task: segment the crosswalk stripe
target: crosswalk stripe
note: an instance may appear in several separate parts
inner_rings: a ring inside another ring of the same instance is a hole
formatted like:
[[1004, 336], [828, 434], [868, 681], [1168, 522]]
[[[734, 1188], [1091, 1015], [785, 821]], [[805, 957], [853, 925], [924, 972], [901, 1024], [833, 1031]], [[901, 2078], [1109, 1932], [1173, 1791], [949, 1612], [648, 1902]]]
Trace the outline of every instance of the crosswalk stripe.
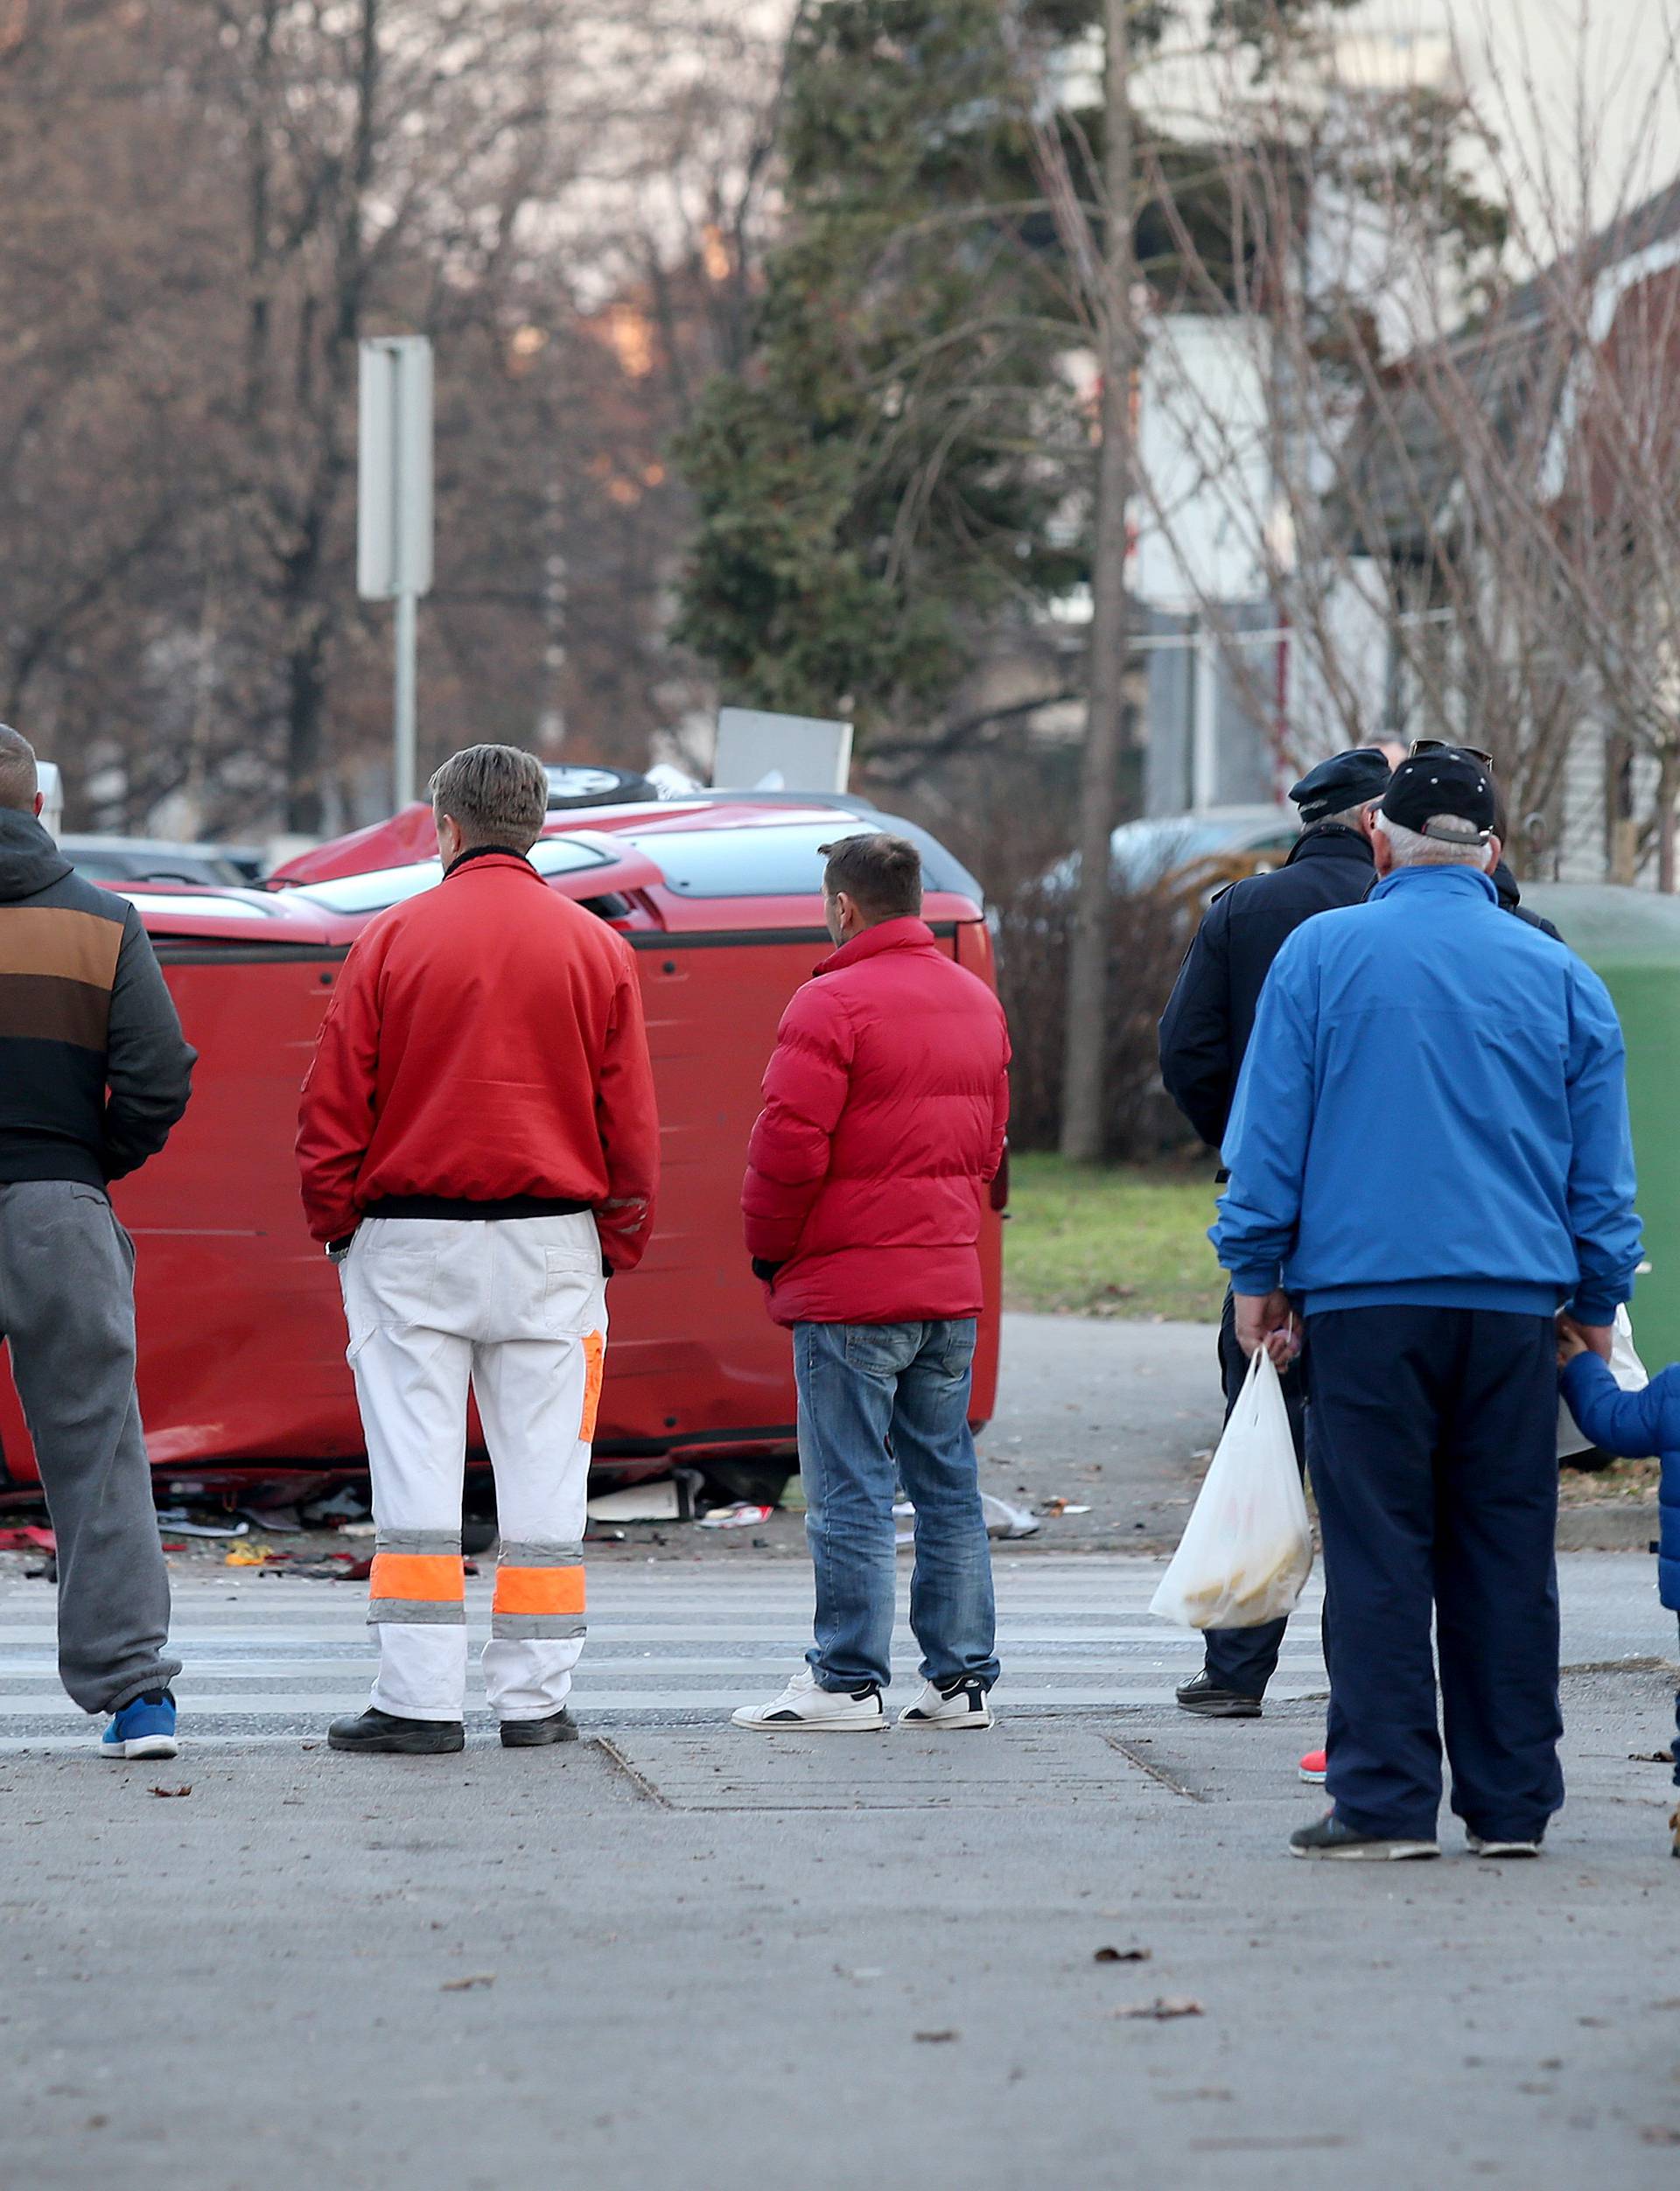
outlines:
[[[717, 1720], [738, 1703], [773, 1690], [799, 1662], [809, 1641], [810, 1578], [802, 1566], [624, 1566], [599, 1561], [592, 1571], [591, 1637], [575, 1693], [576, 1714], [584, 1726], [608, 1726], [617, 1718]], [[174, 1649], [186, 1667], [176, 1685], [186, 1732], [213, 1743], [319, 1738], [326, 1718], [363, 1706], [377, 1655], [362, 1590], [335, 1582], [212, 1573], [176, 1575]], [[1022, 1717], [1065, 1711], [1171, 1710], [1172, 1687], [1200, 1662], [1201, 1639], [1150, 1618], [1146, 1609], [1165, 1563], [1138, 1558], [1030, 1555], [998, 1562], [998, 1649], [1005, 1670], [999, 1700]], [[55, 1680], [52, 1592], [38, 1583], [0, 1581], [0, 1751], [86, 1743], [88, 1725]], [[1290, 1631], [1272, 1695], [1280, 1703], [1323, 1692], [1315, 1586]], [[488, 1627], [490, 1579], [468, 1581], [469, 1715], [485, 1712], [475, 1655]], [[894, 1693], [914, 1687], [917, 1648], [902, 1624], [893, 1641]], [[900, 1616], [908, 1576], [900, 1567]]]

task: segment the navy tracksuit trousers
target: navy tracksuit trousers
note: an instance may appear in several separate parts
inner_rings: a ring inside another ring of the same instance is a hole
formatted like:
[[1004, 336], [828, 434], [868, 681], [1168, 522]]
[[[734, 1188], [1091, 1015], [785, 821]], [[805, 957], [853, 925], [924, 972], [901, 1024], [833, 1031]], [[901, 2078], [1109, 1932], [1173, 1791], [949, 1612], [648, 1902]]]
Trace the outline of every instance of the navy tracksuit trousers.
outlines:
[[[1278, 1665], [1287, 1622], [1281, 1619], [1250, 1628], [1208, 1630], [1205, 1635], [1204, 1670], [1222, 1687], [1247, 1696], [1262, 1697]], [[1222, 1310], [1218, 1340], [1218, 1354], [1228, 1420], [1248, 1378], [1250, 1364], [1236, 1338], [1234, 1298], [1228, 1286]], [[1305, 1418], [1307, 1402], [1307, 1373], [1305, 1354], [1283, 1373], [1281, 1383], [1298, 1464], [1306, 1468]]]
[[1454, 1811], [1482, 1838], [1534, 1838], [1562, 1803], [1555, 1536], [1557, 1500], [1555, 1334], [1550, 1317], [1398, 1306], [1320, 1312], [1306, 1320], [1313, 1381], [1308, 1446], [1324, 1550], [1327, 1623], [1335, 1637], [1327, 1737], [1327, 1786], [1338, 1816], [1360, 1831], [1383, 1837], [1434, 1838], [1442, 1783], [1430, 1615], [1435, 1614], [1441, 1706]]

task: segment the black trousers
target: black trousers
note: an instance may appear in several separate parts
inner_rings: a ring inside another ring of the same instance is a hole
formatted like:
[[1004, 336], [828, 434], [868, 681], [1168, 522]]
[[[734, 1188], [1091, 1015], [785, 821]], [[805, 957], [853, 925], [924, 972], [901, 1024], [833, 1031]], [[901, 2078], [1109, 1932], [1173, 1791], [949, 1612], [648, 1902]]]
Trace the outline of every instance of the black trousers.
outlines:
[[[1262, 1697], [1276, 1670], [1287, 1621], [1279, 1620], [1252, 1628], [1207, 1631], [1205, 1636], [1205, 1670], [1222, 1687], [1245, 1695]], [[1228, 1421], [1249, 1374], [1249, 1362], [1236, 1339], [1234, 1297], [1228, 1286], [1219, 1329], [1218, 1354]], [[1282, 1375], [1281, 1382], [1298, 1464], [1305, 1467], [1307, 1387], [1305, 1354]]]
[[1443, 1782], [1430, 1615], [1435, 1614], [1441, 1704], [1454, 1811], [1481, 1838], [1533, 1838], [1561, 1804], [1558, 1609], [1554, 1554], [1557, 1502], [1555, 1339], [1550, 1318], [1453, 1309], [1400, 1306], [1326, 1312], [1307, 1320], [1314, 1387], [1308, 1432], [1324, 1550], [1327, 1621], [1335, 1637], [1328, 1722], [1328, 1788], [1339, 1816], [1365, 1833], [1433, 1838]]

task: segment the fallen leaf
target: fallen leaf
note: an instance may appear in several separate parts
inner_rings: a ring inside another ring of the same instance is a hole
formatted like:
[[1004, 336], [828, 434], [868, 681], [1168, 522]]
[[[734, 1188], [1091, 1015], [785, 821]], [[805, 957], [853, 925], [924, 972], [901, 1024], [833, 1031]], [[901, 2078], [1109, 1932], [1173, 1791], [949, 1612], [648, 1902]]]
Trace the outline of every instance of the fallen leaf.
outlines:
[[153, 1784], [149, 1791], [155, 1796], [164, 1798], [178, 1798], [189, 1796], [192, 1794], [192, 1783], [175, 1786], [166, 1786], [160, 1784]]
[[1124, 1950], [1110, 1945], [1100, 1948], [1094, 1953], [1093, 1961], [1101, 1964], [1139, 1963], [1152, 1959], [1152, 1950], [1146, 1947], [1134, 1947]]
[[1661, 1765], [1670, 1765], [1674, 1761], [1672, 1750], [1664, 1749], [1646, 1753], [1629, 1753], [1629, 1761], [1655, 1763]]
[[945, 2043], [956, 2040], [960, 2035], [959, 2032], [953, 2028], [933, 2030], [919, 2030], [913, 2034], [914, 2040], [922, 2043]]
[[442, 1983], [440, 1990], [446, 1992], [463, 1992], [478, 1988], [486, 1988], [494, 1984], [495, 1978], [494, 1974], [477, 1974]]
[[1116, 2020], [1168, 2020], [1184, 2017], [1200, 2016], [1204, 2013], [1202, 2004], [1191, 1997], [1157, 1997], [1153, 2001], [1128, 2005], [1110, 2010], [1110, 2015]]

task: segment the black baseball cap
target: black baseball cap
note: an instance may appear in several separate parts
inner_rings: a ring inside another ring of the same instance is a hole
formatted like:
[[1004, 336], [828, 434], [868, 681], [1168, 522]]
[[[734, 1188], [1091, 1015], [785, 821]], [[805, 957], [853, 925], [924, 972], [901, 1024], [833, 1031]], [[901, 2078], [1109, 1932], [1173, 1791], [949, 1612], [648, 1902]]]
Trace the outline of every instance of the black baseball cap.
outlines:
[[1382, 803], [1382, 813], [1396, 824], [1439, 841], [1472, 845], [1486, 842], [1494, 827], [1497, 800], [1491, 774], [1479, 760], [1461, 749], [1442, 747], [1407, 760], [1396, 770]]
[[1310, 824], [1381, 798], [1390, 780], [1390, 766], [1385, 756], [1377, 748], [1367, 746], [1344, 751], [1317, 766], [1293, 786], [1288, 796], [1298, 806], [1303, 824]]

